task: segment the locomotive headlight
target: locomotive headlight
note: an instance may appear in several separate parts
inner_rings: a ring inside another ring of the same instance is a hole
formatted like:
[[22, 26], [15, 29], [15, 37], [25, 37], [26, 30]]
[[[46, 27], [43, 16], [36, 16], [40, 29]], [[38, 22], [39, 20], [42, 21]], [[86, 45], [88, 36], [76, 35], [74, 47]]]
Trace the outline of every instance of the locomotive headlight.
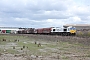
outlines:
[[70, 30], [70, 33], [76, 33], [76, 30]]

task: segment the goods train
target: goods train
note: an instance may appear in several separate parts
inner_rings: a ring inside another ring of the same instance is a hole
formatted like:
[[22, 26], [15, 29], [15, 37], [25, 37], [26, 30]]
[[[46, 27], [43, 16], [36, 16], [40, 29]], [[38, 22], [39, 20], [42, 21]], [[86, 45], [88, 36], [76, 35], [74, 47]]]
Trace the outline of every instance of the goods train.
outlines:
[[53, 35], [62, 35], [66, 36], [70, 35], [68, 36], [72, 35], [76, 35], [76, 28], [71, 26], [67, 27], [61, 27], [63, 28], [59, 27], [55, 27], [45, 28], [37, 28], [39, 29], [31, 28], [23, 28], [25, 29], [19, 28], [19, 31], [16, 33], [21, 34], [40, 34]]

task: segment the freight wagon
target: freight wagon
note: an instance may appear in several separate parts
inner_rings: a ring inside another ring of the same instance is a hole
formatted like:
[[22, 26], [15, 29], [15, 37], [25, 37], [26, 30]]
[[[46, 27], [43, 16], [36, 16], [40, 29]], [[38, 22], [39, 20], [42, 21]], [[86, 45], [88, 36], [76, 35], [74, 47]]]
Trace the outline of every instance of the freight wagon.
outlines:
[[34, 32], [35, 28], [19, 28], [18, 32], [17, 30], [18, 34], [34, 34]]
[[35, 29], [35, 33], [38, 34], [47, 34], [47, 35], [51, 33], [51, 28], [38, 28], [40, 29]]

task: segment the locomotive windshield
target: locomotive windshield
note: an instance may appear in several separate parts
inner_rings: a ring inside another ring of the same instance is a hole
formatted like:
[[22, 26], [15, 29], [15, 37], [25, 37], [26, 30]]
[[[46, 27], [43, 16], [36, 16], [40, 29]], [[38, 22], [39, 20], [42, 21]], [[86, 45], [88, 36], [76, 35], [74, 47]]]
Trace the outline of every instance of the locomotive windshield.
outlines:
[[69, 29], [71, 30], [75, 30], [77, 29], [73, 27], [71, 28]]

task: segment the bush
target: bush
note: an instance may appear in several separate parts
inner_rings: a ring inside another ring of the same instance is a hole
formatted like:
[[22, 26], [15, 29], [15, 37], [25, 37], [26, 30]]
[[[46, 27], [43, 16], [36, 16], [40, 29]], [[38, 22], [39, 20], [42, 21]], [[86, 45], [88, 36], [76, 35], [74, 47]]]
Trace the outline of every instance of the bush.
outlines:
[[77, 36], [83, 36], [85, 34], [83, 32], [79, 31], [77, 32]]

